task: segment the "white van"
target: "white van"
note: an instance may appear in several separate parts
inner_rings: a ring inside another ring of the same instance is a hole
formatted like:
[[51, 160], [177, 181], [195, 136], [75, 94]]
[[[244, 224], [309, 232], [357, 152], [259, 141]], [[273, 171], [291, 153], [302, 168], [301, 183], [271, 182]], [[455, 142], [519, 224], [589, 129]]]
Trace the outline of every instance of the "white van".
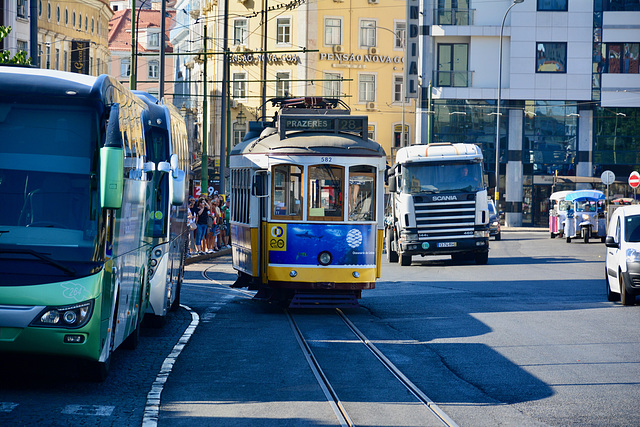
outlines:
[[640, 294], [640, 205], [621, 206], [616, 209], [611, 218], [605, 242], [607, 249], [605, 265], [605, 275], [608, 300], [615, 301], [620, 299], [623, 305], [635, 305], [636, 296]]

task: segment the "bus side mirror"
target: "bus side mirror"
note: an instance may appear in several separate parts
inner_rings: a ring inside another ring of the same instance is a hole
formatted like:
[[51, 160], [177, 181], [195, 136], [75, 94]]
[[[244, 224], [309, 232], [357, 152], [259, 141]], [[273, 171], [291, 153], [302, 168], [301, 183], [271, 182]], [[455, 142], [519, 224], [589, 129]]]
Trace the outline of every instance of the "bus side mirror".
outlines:
[[264, 191], [264, 185], [266, 182], [267, 171], [257, 171], [253, 177], [252, 184], [252, 193], [251, 191], [252, 196], [261, 197], [267, 197]]
[[173, 173], [170, 178], [172, 205], [176, 206], [180, 206], [185, 203], [186, 195], [186, 181], [185, 177], [186, 175], [183, 170], [177, 169]]
[[119, 121], [119, 104], [112, 104], [109, 115], [109, 119], [106, 131], [106, 136], [105, 145], [100, 148], [100, 201], [102, 209], [121, 209], [123, 198], [124, 168], [124, 155], [122, 134], [120, 130]]
[[496, 176], [494, 172], [488, 172], [488, 187], [491, 188], [495, 188], [496, 184]]

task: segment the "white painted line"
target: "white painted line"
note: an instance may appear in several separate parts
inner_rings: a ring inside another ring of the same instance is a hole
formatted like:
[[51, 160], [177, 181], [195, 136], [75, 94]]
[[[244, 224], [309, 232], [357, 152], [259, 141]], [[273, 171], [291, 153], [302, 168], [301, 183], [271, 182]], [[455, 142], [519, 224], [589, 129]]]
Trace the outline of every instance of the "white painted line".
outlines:
[[63, 414], [71, 415], [94, 416], [111, 416], [115, 406], [91, 405], [77, 405], [74, 404], [70, 405], [66, 405], [62, 411]]
[[0, 412], [11, 412], [19, 405], [18, 403], [8, 402], [0, 402]]
[[142, 427], [155, 427], [158, 423], [161, 395], [163, 388], [177, 358], [190, 339], [199, 323], [199, 315], [188, 306], [180, 305], [190, 312], [192, 317], [192, 321], [183, 334], [171, 352], [164, 361], [162, 366], [147, 396], [147, 401], [143, 417]]

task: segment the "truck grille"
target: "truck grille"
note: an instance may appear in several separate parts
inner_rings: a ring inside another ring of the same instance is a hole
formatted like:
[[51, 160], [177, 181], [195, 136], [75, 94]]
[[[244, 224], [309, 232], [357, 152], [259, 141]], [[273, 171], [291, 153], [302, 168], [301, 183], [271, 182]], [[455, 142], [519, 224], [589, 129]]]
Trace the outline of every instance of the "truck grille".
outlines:
[[414, 204], [418, 231], [420, 240], [446, 240], [470, 238], [474, 238], [475, 208], [475, 194], [465, 194], [444, 197], [440, 196], [414, 196]]

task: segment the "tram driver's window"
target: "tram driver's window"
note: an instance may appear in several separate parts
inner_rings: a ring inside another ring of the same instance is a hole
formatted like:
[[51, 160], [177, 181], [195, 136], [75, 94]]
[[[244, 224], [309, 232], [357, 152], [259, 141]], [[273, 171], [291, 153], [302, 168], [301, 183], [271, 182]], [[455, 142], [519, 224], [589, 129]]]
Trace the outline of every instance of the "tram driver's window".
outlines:
[[348, 201], [349, 211], [349, 221], [371, 221], [375, 220], [375, 168], [370, 166], [354, 166], [349, 169], [349, 197]]
[[308, 218], [311, 220], [343, 220], [343, 196], [344, 168], [326, 164], [324, 165], [309, 166], [309, 207]]
[[273, 167], [273, 208], [272, 215], [275, 217], [286, 217], [289, 219], [302, 219], [302, 170], [299, 166], [291, 165], [278, 165]]

